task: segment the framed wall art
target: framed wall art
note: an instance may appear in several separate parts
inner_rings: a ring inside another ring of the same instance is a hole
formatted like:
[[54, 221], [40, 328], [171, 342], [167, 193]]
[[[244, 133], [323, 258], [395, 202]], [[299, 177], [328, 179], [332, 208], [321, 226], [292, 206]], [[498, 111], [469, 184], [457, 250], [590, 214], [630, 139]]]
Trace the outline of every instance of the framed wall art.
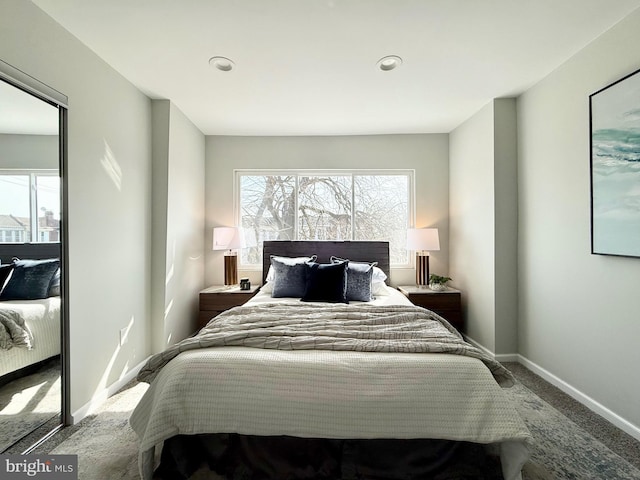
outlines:
[[597, 254], [640, 257], [640, 69], [590, 95], [591, 175], [591, 253]]

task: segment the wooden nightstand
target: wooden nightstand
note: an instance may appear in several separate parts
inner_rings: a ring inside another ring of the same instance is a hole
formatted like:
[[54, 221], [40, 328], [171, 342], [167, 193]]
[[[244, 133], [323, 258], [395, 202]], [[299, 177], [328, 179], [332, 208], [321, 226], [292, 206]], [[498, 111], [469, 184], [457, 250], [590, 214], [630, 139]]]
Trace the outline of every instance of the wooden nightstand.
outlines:
[[461, 307], [461, 291], [451, 288], [441, 291], [435, 291], [431, 290], [427, 287], [419, 287], [415, 286], [401, 286], [397, 287], [413, 304], [433, 311], [448, 320], [457, 330], [462, 331], [464, 330]]
[[204, 327], [212, 318], [225, 311], [233, 307], [238, 306], [246, 302], [257, 293], [259, 286], [253, 286], [248, 290], [240, 290], [239, 285], [227, 286], [216, 285], [206, 288], [199, 293], [199, 308], [198, 329]]

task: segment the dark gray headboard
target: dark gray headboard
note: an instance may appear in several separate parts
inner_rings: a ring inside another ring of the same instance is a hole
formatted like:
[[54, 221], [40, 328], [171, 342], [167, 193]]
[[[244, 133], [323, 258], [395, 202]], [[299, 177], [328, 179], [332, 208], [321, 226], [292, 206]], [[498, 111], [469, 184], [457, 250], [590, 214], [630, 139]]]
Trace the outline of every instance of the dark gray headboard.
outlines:
[[331, 255], [348, 259], [353, 261], [378, 262], [378, 266], [388, 277], [390, 274], [389, 243], [381, 241], [265, 241], [263, 248], [263, 272], [262, 279], [264, 283], [270, 264], [270, 255], [294, 257], [317, 255], [317, 263], [329, 263]]
[[2, 264], [10, 263], [13, 257], [17, 257], [21, 259], [41, 259], [60, 258], [60, 243], [42, 243], [22, 244], [0, 243], [0, 260]]

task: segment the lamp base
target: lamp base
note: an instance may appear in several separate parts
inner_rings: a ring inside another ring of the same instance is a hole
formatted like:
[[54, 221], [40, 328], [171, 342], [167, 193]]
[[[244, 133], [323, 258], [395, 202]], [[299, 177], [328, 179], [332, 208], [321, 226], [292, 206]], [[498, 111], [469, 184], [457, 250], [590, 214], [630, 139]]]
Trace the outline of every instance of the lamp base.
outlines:
[[420, 286], [424, 286], [428, 285], [429, 279], [429, 255], [424, 255], [416, 252], [416, 285]]
[[224, 255], [224, 278], [225, 285], [234, 285], [238, 284], [237, 273], [237, 255]]

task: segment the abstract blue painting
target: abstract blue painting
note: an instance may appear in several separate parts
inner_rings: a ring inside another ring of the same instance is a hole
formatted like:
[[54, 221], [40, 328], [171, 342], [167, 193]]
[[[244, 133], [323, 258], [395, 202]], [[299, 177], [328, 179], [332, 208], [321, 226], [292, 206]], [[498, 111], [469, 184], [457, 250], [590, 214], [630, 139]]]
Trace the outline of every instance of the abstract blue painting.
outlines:
[[601, 254], [640, 257], [640, 69], [591, 95], [590, 100], [591, 142], [591, 241], [592, 253]]

